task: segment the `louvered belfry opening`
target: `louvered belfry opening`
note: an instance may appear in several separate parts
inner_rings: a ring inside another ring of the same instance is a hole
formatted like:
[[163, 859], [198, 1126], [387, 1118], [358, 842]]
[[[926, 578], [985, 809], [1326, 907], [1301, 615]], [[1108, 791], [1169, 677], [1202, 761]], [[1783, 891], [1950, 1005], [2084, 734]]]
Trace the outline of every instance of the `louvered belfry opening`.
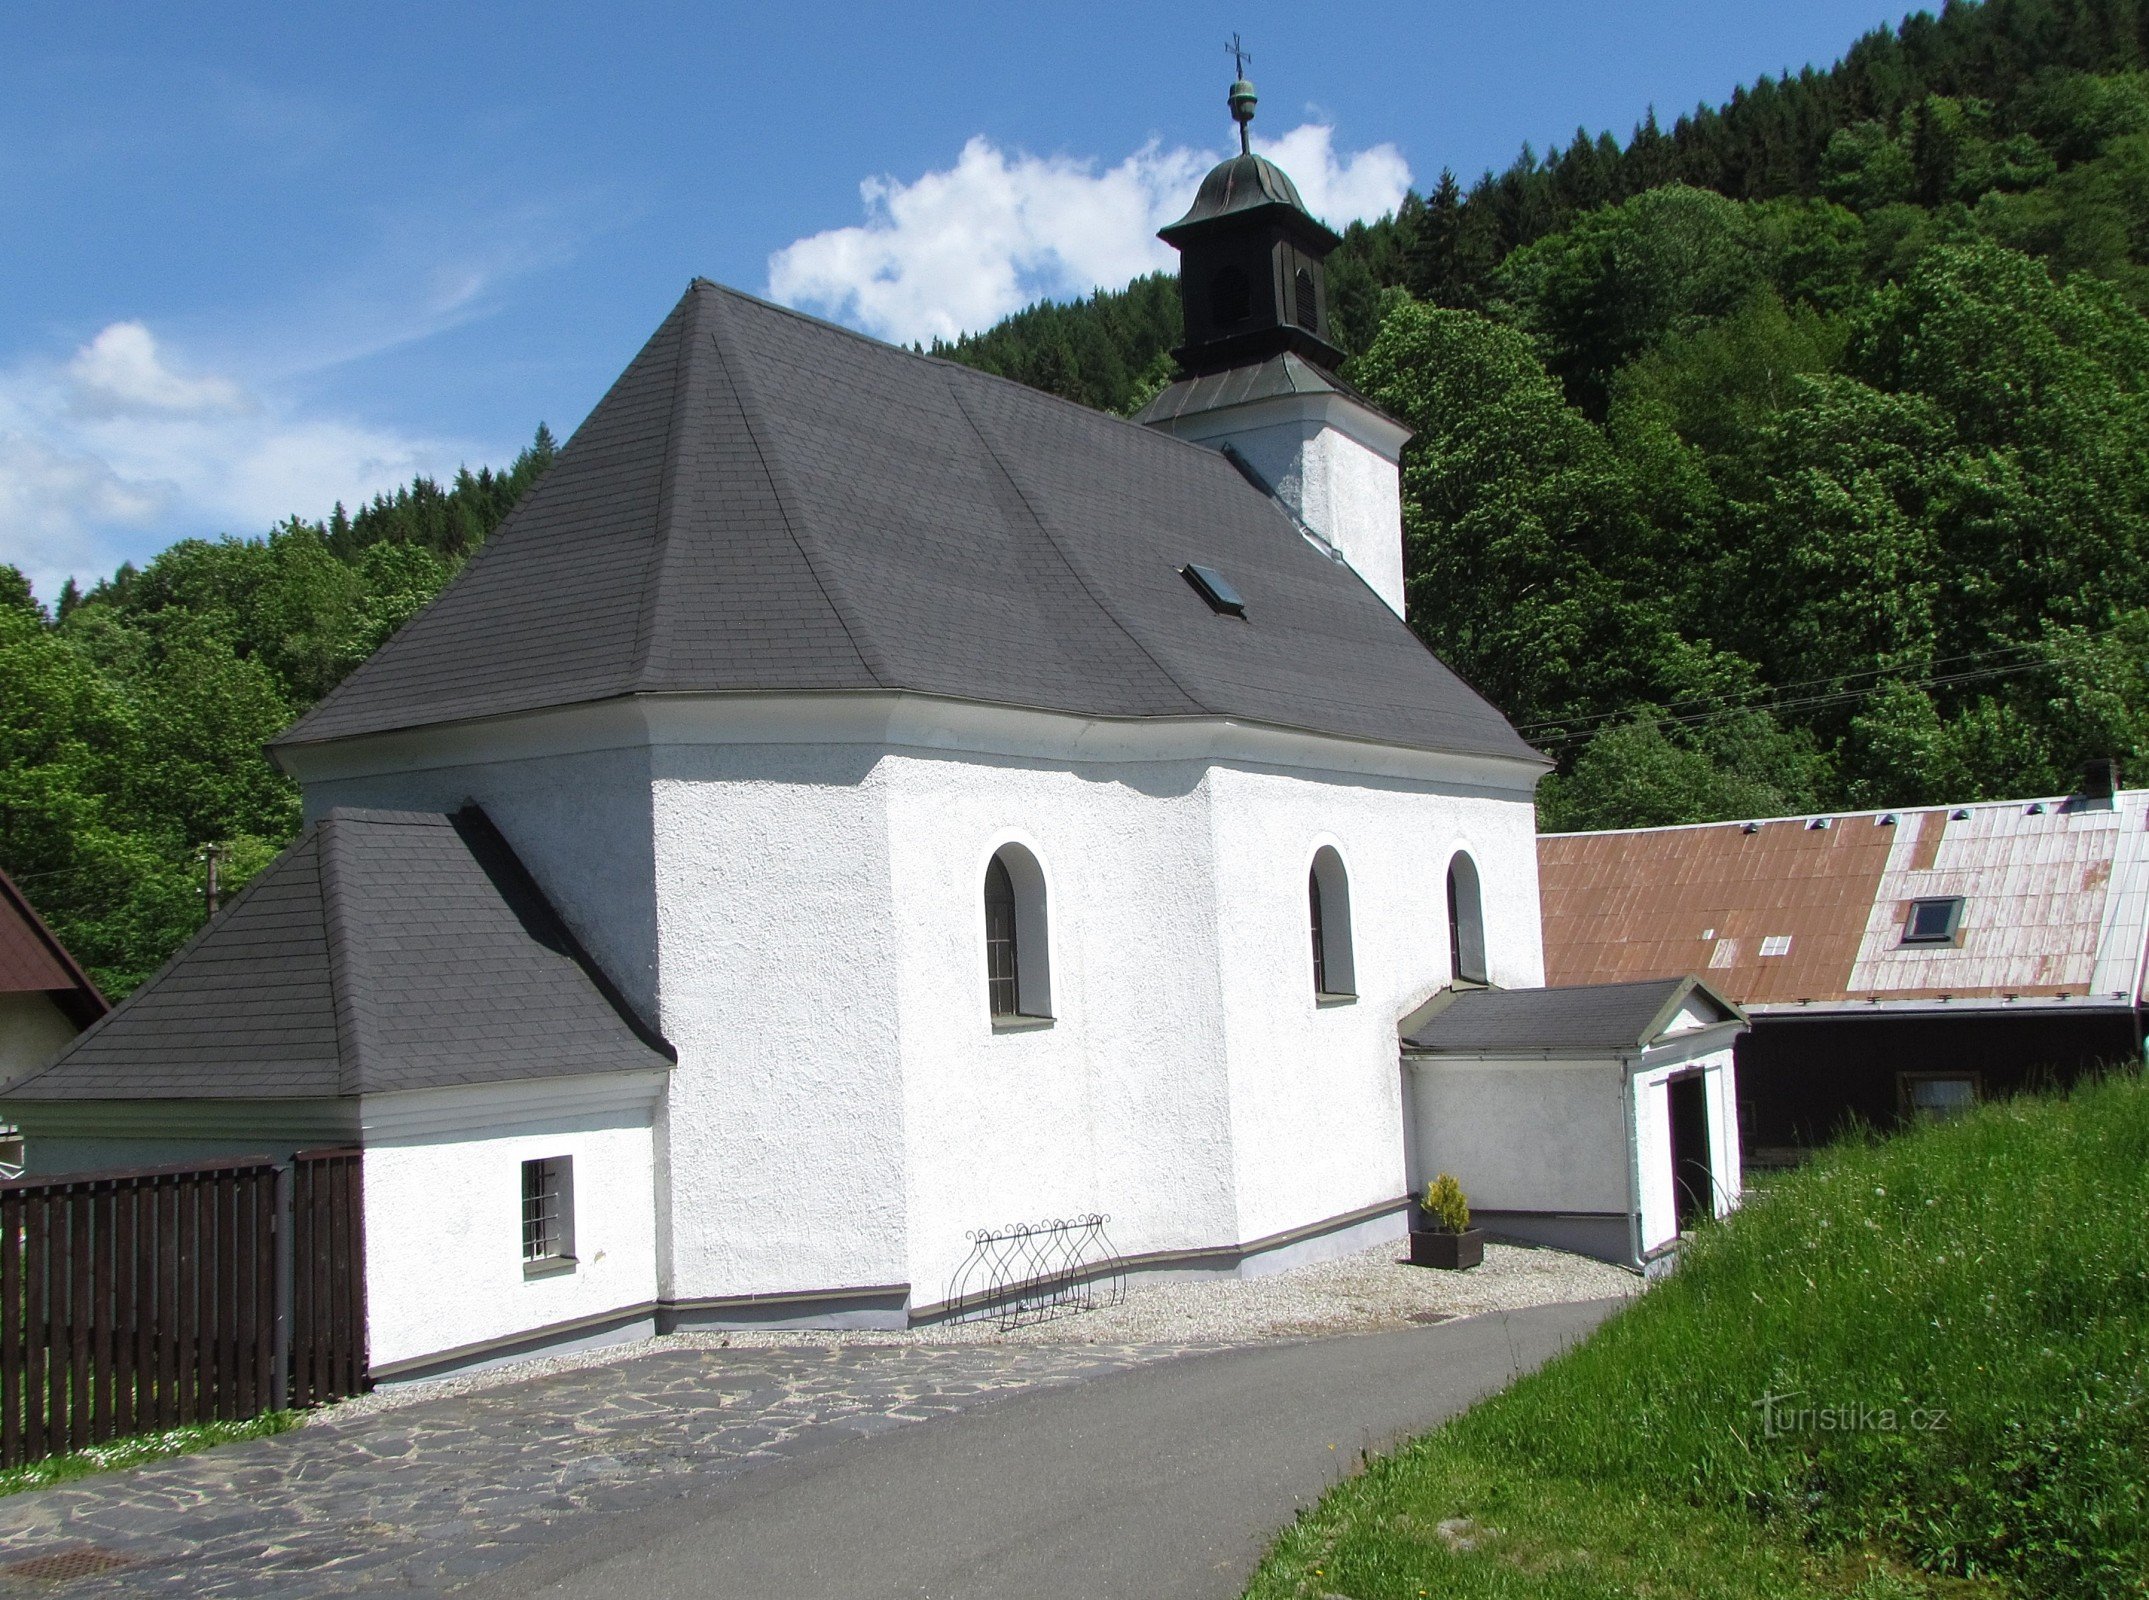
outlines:
[[1016, 899], [1013, 881], [1003, 861], [997, 855], [988, 863], [985, 885], [985, 906], [988, 985], [991, 1014], [996, 1017], [1011, 1017], [1020, 1014], [1017, 954]]

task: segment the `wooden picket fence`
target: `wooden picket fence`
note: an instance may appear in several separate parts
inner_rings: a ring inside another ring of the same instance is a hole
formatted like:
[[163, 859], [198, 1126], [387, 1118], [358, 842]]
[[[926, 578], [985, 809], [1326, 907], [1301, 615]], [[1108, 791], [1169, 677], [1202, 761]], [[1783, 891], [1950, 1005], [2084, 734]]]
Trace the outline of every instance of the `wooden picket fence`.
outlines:
[[95, 1173], [50, 1180], [0, 1183], [0, 1465], [15, 1465], [120, 1437], [217, 1419], [234, 1420], [359, 1392], [366, 1379], [360, 1154], [355, 1150], [300, 1152], [288, 1166], [260, 1160]]

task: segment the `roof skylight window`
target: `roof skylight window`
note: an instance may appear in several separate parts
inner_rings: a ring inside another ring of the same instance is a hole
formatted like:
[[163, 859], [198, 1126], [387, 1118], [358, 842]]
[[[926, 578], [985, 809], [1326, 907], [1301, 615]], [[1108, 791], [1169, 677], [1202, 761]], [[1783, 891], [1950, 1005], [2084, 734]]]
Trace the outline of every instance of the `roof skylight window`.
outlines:
[[1182, 574], [1210, 606], [1218, 613], [1246, 617], [1245, 601], [1232, 584], [1213, 568], [1203, 565], [1190, 563], [1182, 569]]
[[1964, 900], [1962, 896], [1918, 899], [1911, 901], [1901, 941], [1906, 944], [1954, 944], [1960, 931]]

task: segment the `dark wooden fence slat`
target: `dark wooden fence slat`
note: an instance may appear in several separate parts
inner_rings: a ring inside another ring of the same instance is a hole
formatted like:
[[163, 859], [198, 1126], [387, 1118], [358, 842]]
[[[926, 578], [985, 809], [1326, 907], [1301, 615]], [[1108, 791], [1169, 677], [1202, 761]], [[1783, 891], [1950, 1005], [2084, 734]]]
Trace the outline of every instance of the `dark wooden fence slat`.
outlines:
[[136, 1185], [123, 1180], [113, 1183], [109, 1253], [111, 1280], [109, 1338], [112, 1437], [123, 1437], [134, 1432], [133, 1334], [134, 1304], [132, 1281]]
[[93, 1441], [101, 1442], [115, 1436], [113, 1426], [113, 1312], [112, 1308], [113, 1286], [112, 1255], [116, 1193], [112, 1183], [99, 1183], [93, 1187], [89, 1212], [91, 1231], [90, 1379], [92, 1391], [91, 1398], [90, 1434]]
[[352, 1287], [350, 1280], [352, 1257], [348, 1197], [352, 1164], [348, 1157], [339, 1157], [330, 1170], [332, 1199], [330, 1225], [333, 1242], [331, 1265], [334, 1276], [335, 1310], [331, 1328], [334, 1380], [340, 1393], [351, 1393], [356, 1387], [356, 1360], [351, 1319]]
[[[280, 1208], [278, 1167], [263, 1161], [92, 1174], [61, 1180], [0, 1182], [0, 1465], [13, 1465], [125, 1435], [207, 1420], [258, 1415], [288, 1381], [285, 1404], [309, 1405], [362, 1391], [367, 1381], [362, 1156], [357, 1150], [303, 1152], [291, 1164], [289, 1219]], [[279, 1329], [277, 1279], [287, 1221], [294, 1268], [290, 1326]]]
[[311, 1209], [313, 1192], [310, 1165], [302, 1159], [294, 1161], [292, 1195], [293, 1256], [291, 1330], [291, 1397], [294, 1408], [305, 1408], [315, 1401], [312, 1340], [315, 1320], [313, 1305], [314, 1276], [310, 1259], [310, 1245], [315, 1233]]
[[77, 1203], [67, 1209], [69, 1239], [66, 1311], [68, 1373], [67, 1410], [67, 1436], [70, 1449], [79, 1449], [90, 1443], [90, 1401], [89, 1338], [91, 1310], [90, 1253], [90, 1192], [86, 1189], [77, 1189]]
[[13, 1467], [26, 1461], [22, 1421], [23, 1381], [26, 1363], [23, 1325], [27, 1315], [23, 1271], [24, 1199], [17, 1193], [0, 1196], [0, 1304], [4, 1304], [4, 1322], [0, 1322], [0, 1466]]
[[41, 1379], [41, 1431], [45, 1454], [61, 1453], [65, 1448], [65, 1368], [59, 1353], [59, 1326], [55, 1301], [60, 1292], [66, 1242], [64, 1226], [57, 1226], [55, 1197], [50, 1194], [39, 1197], [37, 1231], [40, 1244], [37, 1277], [39, 1327], [36, 1334], [39, 1347], [36, 1370]]
[[240, 1175], [232, 1174], [223, 1177], [223, 1225], [221, 1234], [218, 1290], [221, 1306], [219, 1321], [222, 1335], [220, 1416], [232, 1420], [248, 1414], [241, 1402], [247, 1360], [241, 1344], [240, 1333], [245, 1257], [241, 1248], [241, 1208], [244, 1186]]
[[133, 1340], [136, 1401], [135, 1431], [151, 1430], [158, 1416], [157, 1329], [163, 1306], [158, 1294], [157, 1243], [161, 1233], [158, 1187], [152, 1179], [141, 1179], [136, 1185], [137, 1221], [135, 1264], [137, 1301]]
[[233, 1248], [227, 1290], [232, 1298], [232, 1368], [234, 1376], [234, 1416], [249, 1417], [257, 1414], [255, 1375], [256, 1371], [255, 1329], [253, 1293], [258, 1253], [254, 1245], [253, 1230], [256, 1219], [256, 1185], [252, 1174], [242, 1174], [235, 1179], [233, 1202]]
[[159, 1204], [157, 1362], [158, 1389], [157, 1424], [161, 1430], [179, 1426], [181, 1409], [178, 1393], [179, 1343], [181, 1336], [181, 1316], [179, 1308], [180, 1238], [184, 1225], [184, 1192], [175, 1178], [156, 1183]]

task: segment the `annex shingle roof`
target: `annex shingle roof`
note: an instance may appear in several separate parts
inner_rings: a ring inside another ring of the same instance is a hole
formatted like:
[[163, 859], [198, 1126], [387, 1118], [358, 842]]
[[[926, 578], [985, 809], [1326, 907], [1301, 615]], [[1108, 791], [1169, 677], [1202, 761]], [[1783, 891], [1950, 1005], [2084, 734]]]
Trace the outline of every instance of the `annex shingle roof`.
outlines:
[[[1230, 717], [1410, 747], [1537, 760], [1498, 712], [1438, 661], [1355, 574], [1310, 547], [1283, 512], [1218, 453], [948, 362], [907, 352], [706, 282], [696, 282], [567, 445], [555, 464], [443, 594], [277, 742], [295, 744], [637, 694], [709, 691], [905, 691], [1111, 718]], [[1248, 620], [1215, 616], [1177, 573], [1189, 561], [1217, 567], [1247, 596]]]
[[310, 828], [172, 961], [44, 1069], [0, 1090], [4, 1099], [301, 1099], [668, 1067], [670, 1049], [635, 1016], [567, 929], [491, 823], [473, 806], [453, 815], [335, 810]]
[[1691, 977], [1557, 988], [1464, 990], [1403, 1038], [1405, 1049], [1438, 1053], [1475, 1053], [1514, 1050], [1635, 1049], [1651, 1044], [1689, 994], [1701, 995], [1703, 1009], [1717, 1011], [1728, 1021], [1739, 1015]]

